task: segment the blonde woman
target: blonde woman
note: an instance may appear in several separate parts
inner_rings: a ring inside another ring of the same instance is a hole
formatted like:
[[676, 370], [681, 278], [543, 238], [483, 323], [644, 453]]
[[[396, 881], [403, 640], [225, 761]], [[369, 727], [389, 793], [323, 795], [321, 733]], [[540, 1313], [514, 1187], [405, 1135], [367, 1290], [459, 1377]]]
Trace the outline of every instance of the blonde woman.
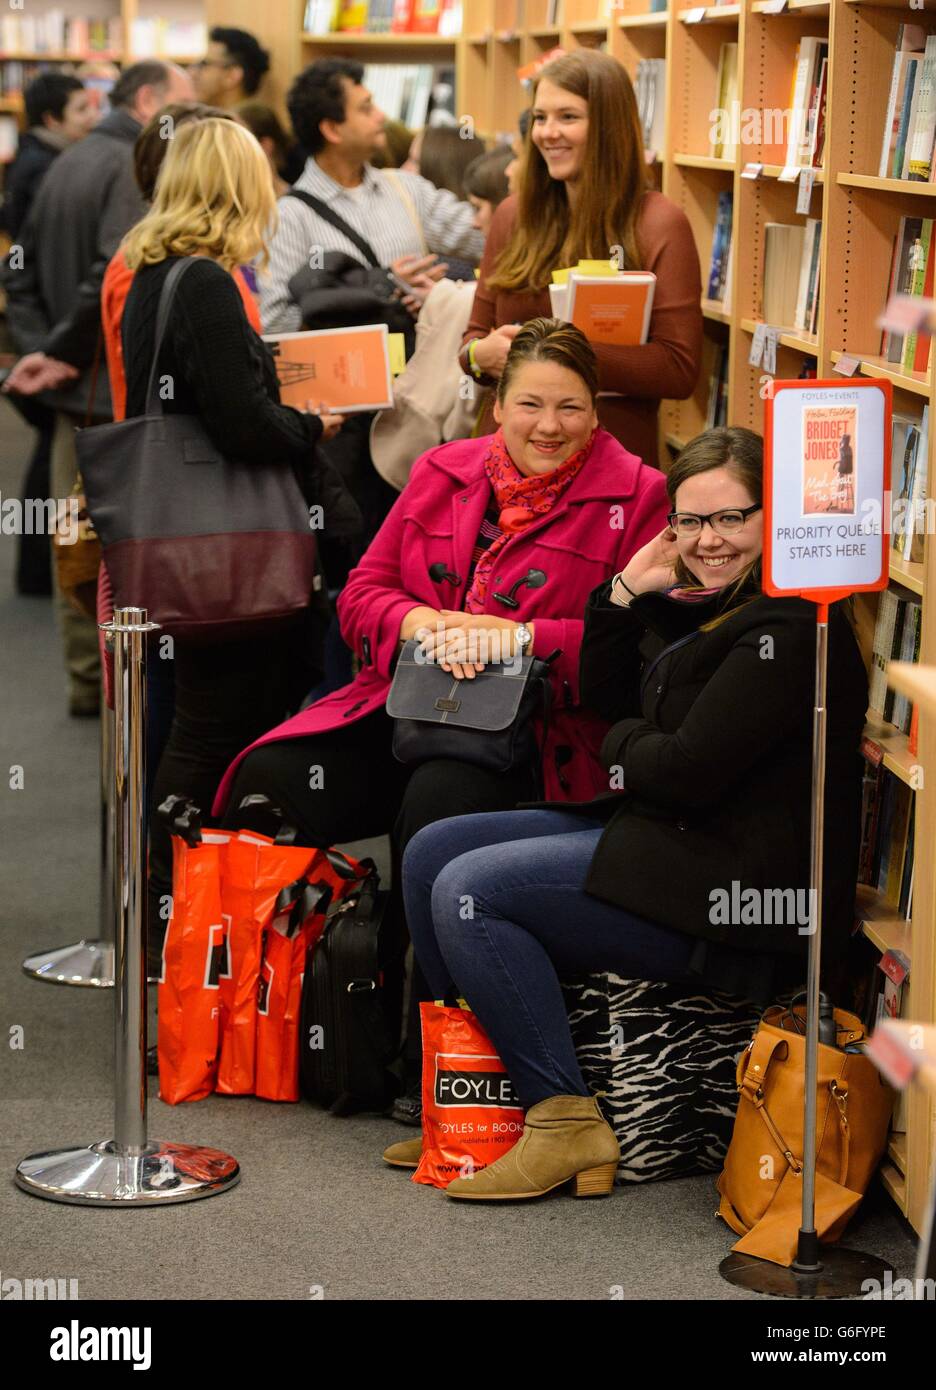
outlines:
[[[330, 520], [349, 500], [316, 453], [316, 445], [340, 429], [341, 417], [323, 418], [280, 405], [273, 357], [249, 323], [233, 270], [266, 254], [264, 232], [275, 221], [275, 203], [268, 161], [252, 133], [227, 119], [212, 118], [176, 129], [158, 179], [150, 211], [123, 241], [124, 256], [134, 276], [123, 313], [122, 330], [128, 418], [144, 413], [147, 381], [154, 352], [157, 308], [167, 273], [184, 256], [196, 261], [179, 281], [156, 366], [167, 413], [197, 414], [221, 452], [262, 468], [286, 459], [293, 465], [310, 500], [322, 504]], [[290, 689], [289, 676], [303, 678], [297, 654], [308, 646], [308, 638], [293, 625], [277, 626], [267, 634], [199, 647], [177, 639], [174, 645], [175, 711], [170, 733], [152, 783], [151, 806], [174, 792], [187, 795], [207, 812], [221, 774], [238, 751], [278, 721], [304, 691]], [[150, 853], [150, 903], [171, 891], [171, 850], [167, 834], [153, 822]], [[151, 965], [158, 956], [163, 921], [150, 909]]]

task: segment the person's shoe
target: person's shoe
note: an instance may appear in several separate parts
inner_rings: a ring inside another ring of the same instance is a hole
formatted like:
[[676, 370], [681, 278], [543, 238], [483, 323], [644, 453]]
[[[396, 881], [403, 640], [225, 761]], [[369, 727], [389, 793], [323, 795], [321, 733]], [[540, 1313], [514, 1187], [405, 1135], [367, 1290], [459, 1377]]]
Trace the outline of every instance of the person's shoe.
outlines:
[[449, 1197], [471, 1200], [521, 1200], [538, 1197], [574, 1179], [576, 1197], [607, 1195], [611, 1193], [620, 1152], [616, 1137], [602, 1115], [595, 1097], [559, 1095], [538, 1103], [527, 1112], [522, 1137], [504, 1156], [472, 1176], [454, 1180], [444, 1190]]
[[382, 1157], [388, 1165], [402, 1168], [417, 1169], [422, 1153], [422, 1136], [417, 1139], [412, 1139], [395, 1143], [384, 1150]]
[[391, 1112], [391, 1118], [401, 1123], [412, 1126], [421, 1126], [422, 1107], [421, 1086], [414, 1091], [406, 1091], [395, 1099]]

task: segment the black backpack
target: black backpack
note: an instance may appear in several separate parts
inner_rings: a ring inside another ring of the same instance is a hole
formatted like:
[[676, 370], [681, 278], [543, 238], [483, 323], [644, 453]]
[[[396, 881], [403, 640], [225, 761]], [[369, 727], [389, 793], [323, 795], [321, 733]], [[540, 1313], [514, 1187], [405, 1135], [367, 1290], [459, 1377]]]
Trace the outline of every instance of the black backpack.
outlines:
[[398, 1053], [402, 1008], [402, 953], [383, 924], [389, 894], [381, 890], [375, 870], [362, 883], [360, 889], [332, 914], [319, 941], [308, 952], [302, 990], [300, 1017], [300, 1088], [306, 1097], [340, 1115], [387, 1108], [402, 1087], [394, 1063]]

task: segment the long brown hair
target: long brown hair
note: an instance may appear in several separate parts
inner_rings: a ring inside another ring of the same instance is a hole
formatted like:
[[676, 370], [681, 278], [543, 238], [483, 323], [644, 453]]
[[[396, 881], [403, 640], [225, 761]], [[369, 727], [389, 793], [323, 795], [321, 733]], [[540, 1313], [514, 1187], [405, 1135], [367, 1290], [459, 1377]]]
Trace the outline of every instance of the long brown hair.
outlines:
[[[671, 466], [666, 477], [667, 494], [672, 508], [676, 507], [676, 494], [682, 483], [695, 476], [724, 466], [744, 485], [754, 503], [762, 502], [763, 480], [763, 442], [761, 436], [750, 430], [740, 427], [723, 427], [708, 430], [698, 435], [687, 443]], [[704, 631], [715, 625], [741, 604], [751, 601], [757, 594], [748, 595], [747, 591], [754, 586], [759, 590], [761, 577], [761, 557], [757, 556], [728, 588], [723, 613], [711, 623], [704, 625]], [[673, 568], [677, 585], [690, 589], [698, 589], [704, 587], [679, 556]]]
[[616, 255], [619, 270], [640, 268], [640, 254], [636, 239], [636, 222], [647, 180], [642, 133], [633, 86], [624, 68], [609, 55], [585, 48], [556, 58], [539, 72], [536, 85], [545, 79], [588, 102], [588, 131], [578, 195], [572, 206], [563, 182], [550, 178], [545, 161], [531, 141], [533, 121], [526, 134], [518, 192], [518, 214], [513, 234], [500, 256], [488, 281], [492, 288], [508, 290], [542, 289], [549, 283], [552, 270], [584, 259], [609, 259], [619, 246], [623, 254]]
[[568, 322], [554, 318], [538, 317], [526, 322], [514, 338], [498, 383], [497, 398], [502, 404], [517, 368], [528, 362], [552, 362], [575, 373], [583, 382], [594, 404], [598, 391], [598, 367], [594, 349], [582, 331]]

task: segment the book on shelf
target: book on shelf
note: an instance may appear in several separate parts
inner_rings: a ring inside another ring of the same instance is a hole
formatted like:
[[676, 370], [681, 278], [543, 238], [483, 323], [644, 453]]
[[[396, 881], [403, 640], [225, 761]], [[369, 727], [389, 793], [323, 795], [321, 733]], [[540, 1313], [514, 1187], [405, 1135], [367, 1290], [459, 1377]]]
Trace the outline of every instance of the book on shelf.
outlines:
[[194, 57], [205, 52], [207, 40], [207, 29], [204, 23], [173, 21], [152, 17], [135, 18], [131, 23], [131, 43], [134, 57], [139, 60], [168, 57]]
[[727, 424], [727, 389], [729, 358], [727, 345], [720, 345], [716, 350], [716, 354], [709, 380], [709, 390], [706, 413], [705, 428], [718, 428]]
[[910, 787], [866, 751], [862, 790], [861, 823], [858, 882], [873, 888], [898, 916], [906, 917], [910, 910], [914, 851], [914, 796]]
[[665, 60], [661, 58], [640, 59], [636, 66], [634, 86], [643, 135], [645, 150], [658, 155], [663, 151], [665, 135], [665, 105], [666, 95]]
[[919, 24], [901, 24], [898, 29], [884, 124], [878, 172], [879, 177], [926, 181], [931, 178], [934, 141], [936, 137], [936, 34], [928, 33]]
[[815, 331], [818, 312], [819, 286], [819, 254], [821, 239], [821, 222], [817, 219], [807, 219], [805, 225], [776, 223], [765, 223], [764, 281], [762, 290], [763, 320], [770, 325], [811, 333]]
[[412, 129], [426, 124], [434, 85], [437, 79], [437, 70], [430, 64], [375, 63], [365, 65], [363, 83], [372, 93], [375, 103], [389, 118], [401, 121]]
[[926, 526], [928, 427], [928, 403], [919, 420], [903, 415], [895, 415], [892, 427], [892, 491], [894, 518], [892, 546], [903, 559], [915, 563], [922, 563], [924, 556], [924, 538]]
[[869, 701], [872, 708], [880, 713], [885, 722], [893, 724], [901, 733], [909, 733], [912, 711], [909, 700], [898, 695], [887, 683], [886, 670], [888, 662], [899, 660], [918, 660], [922, 606], [918, 597], [891, 588], [881, 591], [873, 636], [869, 692]]
[[794, 62], [791, 87], [790, 114], [785, 162], [786, 166], [811, 167], [819, 162], [817, 154], [821, 104], [824, 100], [822, 90], [825, 81], [824, 64], [827, 73], [828, 41], [820, 37], [804, 36], [798, 43]]
[[708, 299], [721, 302], [725, 297], [731, 242], [733, 207], [733, 193], [729, 190], [723, 190], [718, 195], [716, 215], [706, 293]]
[[441, 0], [413, 0], [413, 7], [410, 25], [410, 33], [433, 34], [438, 33], [441, 8]]
[[86, 19], [67, 16], [62, 8], [57, 7], [35, 15], [25, 10], [0, 16], [0, 49], [3, 53], [36, 55], [65, 53], [81, 59], [91, 53], [117, 57], [123, 48], [123, 30], [120, 16]]
[[368, 7], [367, 0], [341, 0], [337, 23], [338, 32], [360, 32], [365, 31]]
[[736, 157], [737, 147], [735, 140], [736, 131], [734, 117], [737, 103], [738, 87], [738, 45], [735, 41], [721, 44], [720, 48], [716, 84], [716, 108], [719, 114], [716, 125], [715, 137], [710, 142], [711, 157], [732, 160]]

